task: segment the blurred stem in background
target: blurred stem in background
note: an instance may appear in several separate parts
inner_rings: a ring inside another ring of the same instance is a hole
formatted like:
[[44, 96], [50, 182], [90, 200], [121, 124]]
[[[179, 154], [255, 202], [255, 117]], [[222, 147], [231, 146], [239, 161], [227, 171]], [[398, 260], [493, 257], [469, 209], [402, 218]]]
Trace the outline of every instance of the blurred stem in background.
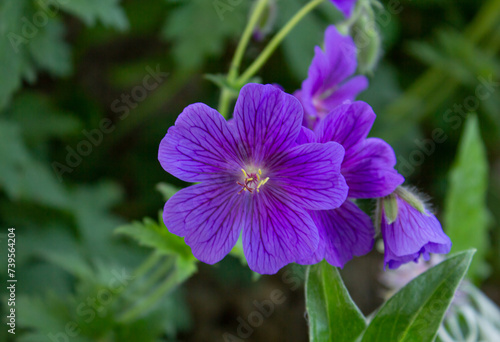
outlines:
[[[241, 61], [242, 56], [248, 40], [244, 42], [245, 45], [241, 48], [241, 52], [237, 49], [227, 80], [229, 85], [239, 89], [244, 85], [259, 71], [283, 40], [302, 19], [310, 12], [325, 0], [313, 0], [302, 7], [283, 27], [272, 39], [251, 65], [245, 70], [241, 76], [236, 79], [237, 73], [237, 69]], [[226, 118], [230, 102], [234, 97], [230, 89], [223, 88], [222, 93], [220, 98], [219, 111]], [[259, 1], [251, 18], [242, 39], [243, 42], [248, 29], [251, 33], [260, 15], [260, 13], [256, 16], [255, 23], [250, 27], [256, 11], [261, 10], [258, 5], [262, 5], [263, 9], [267, 3], [267, 1]], [[233, 63], [235, 66], [233, 69]]]

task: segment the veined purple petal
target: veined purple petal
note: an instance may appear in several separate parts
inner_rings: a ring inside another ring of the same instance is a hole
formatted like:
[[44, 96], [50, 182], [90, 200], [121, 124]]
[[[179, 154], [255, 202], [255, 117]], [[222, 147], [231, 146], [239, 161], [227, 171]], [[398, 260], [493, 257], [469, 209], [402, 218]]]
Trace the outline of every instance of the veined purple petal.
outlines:
[[285, 93], [272, 85], [248, 84], [241, 89], [235, 108], [234, 119], [231, 126], [238, 141], [241, 153], [249, 163], [258, 165], [267, 160], [274, 155], [284, 151], [294, 145], [299, 133], [303, 117], [303, 108], [297, 99], [291, 95]]
[[392, 224], [388, 224], [383, 212], [381, 216], [381, 229], [385, 247], [384, 264], [389, 266], [391, 269], [399, 267], [402, 264], [411, 261], [418, 261], [420, 254], [427, 258], [429, 253], [437, 253], [444, 254], [449, 252], [451, 248], [451, 242], [449, 238], [443, 231], [439, 222], [435, 216], [427, 211], [427, 214], [423, 214], [397, 196], [398, 210], [398, 214], [396, 219]]
[[368, 80], [364, 75], [359, 75], [354, 77], [347, 81], [343, 84], [329, 96], [322, 100], [324, 107], [329, 108], [334, 108], [340, 105], [352, 103], [360, 92], [364, 91], [368, 86]]
[[319, 240], [318, 231], [313, 221], [307, 212], [282, 198], [280, 198], [280, 194], [275, 194], [272, 187], [269, 191], [262, 192], [257, 196], [253, 196], [248, 209], [246, 222], [243, 232], [243, 245], [245, 256], [251, 269], [262, 274], [273, 274], [288, 263], [295, 262], [310, 255], [316, 250]]
[[[333, 24], [326, 29], [324, 42], [325, 52], [318, 47], [315, 48], [315, 55], [308, 72], [308, 78], [302, 83], [303, 96], [313, 97], [318, 96], [322, 98], [327, 98], [331, 93], [335, 91], [344, 80], [355, 72], [357, 66], [356, 53], [356, 47], [351, 37], [342, 35]], [[306, 108], [307, 112], [313, 108]], [[303, 99], [307, 101], [308, 97]]]
[[188, 182], [198, 182], [203, 180], [221, 177], [221, 173], [233, 172], [240, 169], [241, 159], [236, 148], [236, 142], [224, 118], [215, 110], [203, 104], [199, 103], [186, 107], [176, 121], [175, 126], [171, 127], [161, 142], [158, 155], [159, 162], [165, 170], [181, 180]]
[[165, 225], [171, 233], [185, 237], [185, 242], [191, 247], [194, 256], [205, 263], [213, 264], [221, 260], [235, 245], [241, 231], [247, 209], [245, 204], [248, 200], [243, 196], [238, 194], [239, 189], [234, 181], [219, 182], [213, 181], [207, 181], [181, 190], [168, 200], [164, 208], [163, 216]]
[[301, 145], [304, 144], [308, 143], [312, 143], [316, 142], [316, 136], [314, 132], [306, 127], [303, 126], [302, 125], [301, 130], [297, 139], [297, 144]]
[[337, 208], [344, 202], [347, 196], [348, 188], [343, 177], [340, 173], [340, 166], [343, 160], [344, 150], [342, 146], [334, 142], [329, 142], [324, 144], [314, 143], [304, 144], [293, 148], [273, 160], [273, 164], [269, 166], [270, 171], [268, 186], [280, 192], [283, 198], [287, 198], [298, 206], [310, 210], [324, 210]]
[[357, 100], [355, 103], [338, 106], [333, 110], [321, 121], [316, 129], [317, 141], [322, 143], [330, 141], [334, 141], [342, 145], [345, 150], [345, 159], [348, 159], [352, 153], [356, 152], [359, 146], [367, 136], [372, 126], [376, 116], [371, 107], [367, 104]]
[[342, 172], [349, 187], [349, 197], [354, 198], [372, 198], [383, 197], [389, 195], [400, 185], [404, 182], [404, 177], [399, 174], [394, 168], [396, 162], [396, 158], [392, 147], [383, 140], [376, 138], [367, 138], [355, 151], [350, 153], [349, 157], [345, 159], [342, 165]]
[[367, 254], [373, 247], [375, 231], [370, 217], [360, 209], [352, 202], [348, 200], [339, 208], [332, 210], [311, 211], [310, 213], [318, 229], [320, 237], [320, 244], [315, 254], [307, 260], [300, 263], [307, 264], [312, 264], [324, 259], [333, 266], [342, 267], [355, 256], [361, 256]]
[[331, 0], [332, 3], [343, 13], [346, 18], [350, 17], [355, 6], [357, 0]]

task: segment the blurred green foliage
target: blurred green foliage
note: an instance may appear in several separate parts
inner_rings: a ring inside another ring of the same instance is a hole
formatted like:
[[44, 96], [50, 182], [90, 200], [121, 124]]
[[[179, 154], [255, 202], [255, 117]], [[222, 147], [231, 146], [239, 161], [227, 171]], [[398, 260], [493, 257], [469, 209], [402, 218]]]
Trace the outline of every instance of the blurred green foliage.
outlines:
[[[156, 160], [159, 141], [186, 105], [199, 101], [217, 107], [218, 89], [202, 75], [226, 73], [229, 62], [248, 15], [250, 4], [245, 0], [220, 15], [211, 1], [135, 0], [41, 0], [0, 0], [0, 136], [6, 140], [0, 145], [0, 229], [0, 260], [6, 261], [6, 228], [16, 226], [17, 244], [18, 314], [17, 341], [50, 341], [49, 334], [69, 336], [79, 331], [71, 341], [174, 341], [181, 335], [187, 341], [194, 331], [183, 290], [176, 285], [194, 272], [197, 265], [180, 238], [169, 235], [160, 222], [142, 217], [155, 217], [165, 201], [154, 188], [159, 182], [172, 183], [167, 196], [185, 185], [163, 171]], [[451, 188], [462, 199], [484, 196], [474, 189], [468, 191], [458, 179], [447, 182], [465, 117], [454, 108], [475, 94], [482, 80], [491, 80], [489, 95], [475, 107], [480, 133], [484, 148], [466, 152], [468, 156], [453, 172], [466, 172], [472, 161], [484, 172], [488, 161], [487, 205], [495, 218], [489, 231], [482, 224], [481, 232], [491, 237], [489, 251], [480, 251], [492, 271], [485, 282], [500, 285], [500, 216], [500, 94], [499, 90], [500, 0], [454, 2], [439, 0], [421, 2], [402, 0], [399, 4], [400, 11], [386, 15], [391, 1], [375, 13], [384, 52], [381, 63], [370, 77], [371, 86], [360, 98], [371, 104], [379, 116], [372, 134], [391, 141], [399, 161], [409, 161], [411, 169], [406, 179], [432, 195], [440, 219], [445, 196]], [[342, 18], [330, 4], [325, 3], [297, 26], [259, 75], [265, 83], [280, 83], [289, 93], [297, 89], [305, 76], [316, 45], [321, 44], [326, 26]], [[147, 74], [146, 67], [157, 68], [170, 75], [141, 101], [134, 100], [125, 119], [111, 107], [114, 101], [137, 94]], [[250, 273], [238, 262], [229, 262], [211, 272], [228, 284], [239, 276], [249, 285]], [[279, 0], [275, 32], [306, 0]], [[447, 138], [428, 155], [414, 142], [432, 138], [434, 129], [441, 128]], [[101, 142], [93, 145], [85, 133], [99, 129], [102, 119], [109, 119], [114, 130], [103, 134]], [[265, 46], [267, 41], [252, 41], [242, 64], [248, 65]], [[76, 159], [68, 156], [84, 141], [91, 143], [91, 152]], [[410, 163], [413, 150], [424, 154], [425, 163]], [[0, 341], [13, 340], [4, 329], [0, 329]], [[459, 222], [461, 231], [476, 230], [464, 221]], [[125, 279], [121, 290], [116, 292], [117, 278]], [[2, 316], [8, 309], [2, 292]], [[70, 169], [59, 173], [56, 162]], [[7, 273], [3, 267], [0, 279], [5, 284]], [[458, 208], [450, 204], [447, 215]], [[242, 256], [238, 246], [232, 254]], [[97, 297], [94, 306], [86, 301]], [[303, 309], [296, 309], [302, 321]]]

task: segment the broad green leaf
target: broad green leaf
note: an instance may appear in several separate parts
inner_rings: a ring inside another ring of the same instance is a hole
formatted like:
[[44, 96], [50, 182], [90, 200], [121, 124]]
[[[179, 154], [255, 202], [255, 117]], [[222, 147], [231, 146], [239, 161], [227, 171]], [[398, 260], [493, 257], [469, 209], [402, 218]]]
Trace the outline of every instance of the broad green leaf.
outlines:
[[347, 290], [337, 269], [323, 260], [321, 263], [310, 267], [306, 277], [306, 307], [309, 319], [309, 334], [311, 342], [335, 341], [336, 342], [353, 342], [362, 333], [366, 326], [366, 321], [363, 315], [351, 298]]
[[163, 254], [178, 256], [185, 261], [191, 261], [195, 260], [194, 256], [192, 255], [190, 247], [186, 245], [183, 238], [169, 232], [162, 222], [160, 217], [160, 223], [157, 222], [149, 218], [144, 218], [143, 222], [138, 222], [136, 221], [130, 224], [119, 227], [115, 230], [115, 233], [127, 235], [137, 240], [140, 245], [153, 248]]
[[454, 255], [414, 279], [387, 301], [376, 314], [370, 323], [363, 336], [362, 341], [371, 342], [379, 341], [383, 342], [414, 341], [433, 341], [446, 312], [453, 299], [456, 290], [466, 273], [475, 250], [468, 250]]
[[129, 24], [125, 12], [119, 5], [120, 0], [75, 0], [60, 2], [57, 0], [51, 0], [51, 2], [60, 6], [65, 11], [79, 17], [89, 26], [94, 26], [98, 20], [106, 27], [111, 27], [123, 31], [129, 28]]
[[449, 188], [445, 202], [444, 227], [453, 244], [452, 251], [459, 251], [471, 248], [476, 248], [477, 252], [469, 270], [469, 276], [475, 280], [483, 278], [487, 275], [487, 267], [484, 259], [488, 249], [488, 212], [486, 206], [486, 195], [488, 183], [488, 166], [485, 148], [482, 142], [476, 115], [471, 117], [467, 121], [459, 146], [456, 159], [449, 176]]

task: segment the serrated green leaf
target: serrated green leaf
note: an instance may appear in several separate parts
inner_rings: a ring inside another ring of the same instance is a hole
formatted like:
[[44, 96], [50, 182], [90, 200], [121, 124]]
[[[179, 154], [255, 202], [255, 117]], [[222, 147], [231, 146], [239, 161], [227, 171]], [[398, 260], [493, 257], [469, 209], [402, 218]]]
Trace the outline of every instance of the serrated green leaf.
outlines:
[[23, 38], [21, 34], [20, 29], [22, 22], [18, 19], [23, 17], [26, 3], [21, 1], [3, 1], [0, 5], [0, 97], [0, 109], [7, 105], [13, 92], [17, 90], [21, 85], [21, 81], [23, 74], [25, 74], [26, 59], [24, 48]]
[[68, 76], [72, 70], [71, 52], [69, 46], [64, 40], [65, 28], [62, 22], [54, 20], [50, 20], [30, 42], [28, 46], [29, 47], [29, 51], [35, 63], [40, 69], [45, 70], [55, 76]]
[[129, 24], [125, 12], [119, 5], [120, 0], [75, 0], [60, 2], [56, 0], [51, 0], [51, 2], [61, 7], [65, 11], [78, 17], [88, 25], [93, 27], [98, 20], [105, 26], [114, 28], [123, 31], [129, 28]]
[[39, 144], [55, 137], [65, 137], [77, 132], [81, 126], [80, 121], [69, 113], [60, 111], [52, 107], [48, 98], [35, 93], [27, 92], [16, 96], [11, 106], [7, 112], [7, 116], [12, 120], [19, 124], [24, 140], [33, 145]]
[[149, 218], [144, 218], [142, 222], [136, 221], [130, 224], [119, 227], [115, 230], [115, 233], [129, 236], [137, 240], [140, 245], [153, 248], [163, 254], [178, 256], [182, 259], [189, 262], [195, 260], [190, 248], [185, 243], [183, 238], [169, 232], [167, 228], [161, 223], [159, 223]]
[[206, 57], [217, 57], [222, 53], [225, 43], [228, 39], [237, 37], [242, 33], [246, 20], [246, 15], [250, 2], [242, 1], [235, 5], [227, 5], [227, 11], [219, 11], [214, 1], [198, 0], [185, 1], [178, 7], [171, 11], [169, 16], [162, 30], [162, 37], [174, 42], [173, 54], [178, 64], [184, 68], [195, 68], [200, 67]]
[[48, 167], [32, 157], [23, 143], [18, 125], [5, 121], [0, 121], [0, 135], [10, 144], [0, 144], [0, 184], [0, 188], [4, 188], [8, 196], [14, 200], [28, 200], [59, 208], [67, 208], [67, 195], [62, 185], [56, 180], [55, 176]]
[[489, 217], [486, 205], [486, 197], [488, 182], [488, 165], [485, 148], [482, 141], [477, 116], [470, 116], [466, 123], [458, 149], [457, 156], [449, 175], [449, 188], [445, 201], [444, 227], [453, 244], [452, 251], [459, 251], [471, 248], [476, 248], [477, 252], [469, 271], [469, 277], [476, 280], [484, 278], [487, 274], [486, 264], [484, 259], [488, 249], [488, 217]]
[[335, 341], [342, 342], [353, 342], [362, 333], [366, 326], [366, 321], [363, 315], [351, 298], [337, 269], [323, 260], [321, 263], [311, 266], [307, 272], [305, 292], [306, 292], [306, 307], [309, 319], [309, 336], [311, 342]]
[[362, 341], [370, 342], [427, 341], [433, 341], [446, 312], [454, 297], [455, 292], [464, 276], [471, 262], [475, 250], [470, 250], [456, 254], [420, 275], [409, 283], [386, 302], [376, 314], [370, 323], [363, 336]]

